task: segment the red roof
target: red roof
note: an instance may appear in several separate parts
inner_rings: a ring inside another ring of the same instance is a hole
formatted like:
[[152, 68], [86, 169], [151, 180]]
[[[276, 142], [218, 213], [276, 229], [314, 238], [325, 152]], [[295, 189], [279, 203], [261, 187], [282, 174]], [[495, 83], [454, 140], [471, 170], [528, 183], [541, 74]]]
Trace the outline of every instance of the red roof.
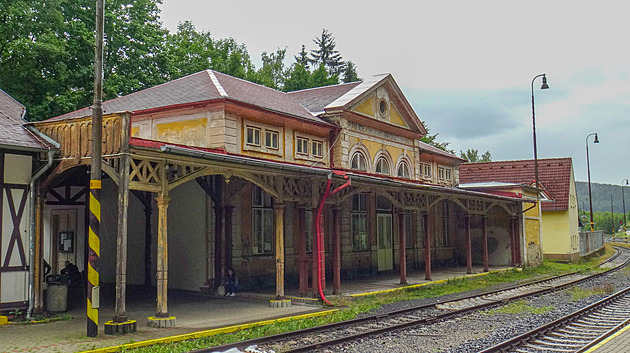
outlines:
[[[460, 165], [459, 174], [460, 183], [473, 183], [494, 181], [498, 182], [515, 183], [527, 185], [533, 185], [534, 181], [534, 160], [520, 160], [518, 161], [504, 161], [480, 163], [467, 163]], [[542, 211], [568, 210], [570, 184], [575, 181], [571, 180], [572, 166], [572, 158], [553, 158], [551, 159], [538, 159], [538, 171], [541, 187], [545, 189], [553, 199], [552, 201], [546, 201], [542, 203]]]
[[[253, 105], [271, 111], [319, 123], [328, 124], [311, 113], [286, 93], [212, 70], [205, 70], [159, 85], [107, 101], [103, 103], [104, 114], [125, 111], [133, 112], [150, 109], [174, 106], [185, 104], [209, 101], [219, 99], [226, 99]], [[91, 108], [87, 107], [49, 119], [53, 121], [87, 116], [91, 115]]]
[[48, 144], [33, 133], [28, 130], [23, 126], [25, 122], [22, 119], [22, 115], [26, 108], [1, 89], [0, 90], [0, 144], [10, 148], [14, 148], [32, 150], [43, 150], [48, 148]]

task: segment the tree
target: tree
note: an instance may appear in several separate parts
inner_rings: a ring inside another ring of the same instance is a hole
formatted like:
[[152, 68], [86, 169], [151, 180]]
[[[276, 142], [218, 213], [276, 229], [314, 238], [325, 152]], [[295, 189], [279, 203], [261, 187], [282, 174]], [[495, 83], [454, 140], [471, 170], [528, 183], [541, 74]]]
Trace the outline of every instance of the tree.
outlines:
[[345, 65], [343, 78], [343, 82], [346, 83], [358, 81], [362, 80], [358, 77], [358, 74], [356, 70], [356, 65], [351, 61], [347, 61]]
[[209, 32], [197, 32], [194, 25], [189, 20], [178, 24], [177, 32], [168, 35], [166, 47], [169, 65], [168, 69], [171, 79], [175, 79], [193, 73], [207, 69], [212, 67], [212, 59], [215, 54], [214, 42]]
[[303, 65], [299, 63], [295, 63], [290, 70], [287, 78], [284, 84], [283, 91], [287, 92], [311, 88], [311, 74]]
[[340, 75], [343, 73], [344, 63], [340, 54], [335, 48], [336, 44], [335, 39], [332, 34], [323, 28], [321, 37], [313, 39], [313, 41], [319, 48], [311, 51], [311, 59], [308, 59], [310, 63], [317, 67], [323, 64], [327, 70], [330, 76], [336, 75]]
[[466, 160], [467, 162], [472, 163], [485, 162], [489, 162], [492, 160], [490, 151], [487, 151], [479, 157], [479, 151], [475, 149], [469, 149], [465, 152], [464, 152], [460, 150], [460, 157]]
[[306, 52], [305, 45], [302, 45], [301, 52], [297, 54], [299, 55], [294, 56], [296, 63], [302, 65], [307, 71], [309, 68], [309, 62], [308, 53]]
[[286, 53], [286, 48], [284, 49], [277, 49], [276, 53], [267, 54], [267, 52], [263, 52], [261, 56], [262, 66], [257, 72], [254, 82], [276, 89], [282, 89], [284, 85], [287, 76], [284, 61]]
[[339, 83], [338, 75], [329, 75], [324, 65], [325, 64], [320, 64], [317, 70], [314, 71], [311, 76], [310, 85], [312, 87], [319, 87], [337, 84]]
[[430, 136], [430, 130], [426, 122], [422, 121], [422, 123], [425, 128], [427, 132], [428, 133], [419, 140], [423, 142], [452, 154], [456, 154], [454, 150], [447, 148], [450, 144], [450, 142], [438, 142], [437, 139], [439, 133], [434, 134]]

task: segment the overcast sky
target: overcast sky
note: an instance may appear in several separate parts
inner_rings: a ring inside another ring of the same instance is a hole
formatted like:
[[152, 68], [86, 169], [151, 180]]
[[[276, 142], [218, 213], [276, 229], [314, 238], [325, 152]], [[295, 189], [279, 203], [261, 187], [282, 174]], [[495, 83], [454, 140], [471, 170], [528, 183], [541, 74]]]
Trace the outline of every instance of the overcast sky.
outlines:
[[546, 73], [550, 90], [540, 90], [540, 77], [534, 82], [538, 154], [539, 158], [572, 157], [576, 180], [587, 181], [585, 137], [592, 132], [599, 133], [600, 144], [589, 143], [592, 181], [619, 185], [630, 173], [627, 161], [630, 154], [630, 25], [626, 4], [621, 1], [374, 1], [259, 1], [163, 0], [161, 18], [167, 28], [173, 32], [180, 21], [191, 20], [198, 30], [210, 31], [214, 38], [232, 37], [246, 46], [258, 68], [260, 53], [287, 47], [287, 56], [292, 59], [304, 43], [308, 49], [315, 49], [312, 39], [320, 35], [323, 27], [332, 33], [343, 58], [355, 62], [361, 77], [391, 72], [420, 118], [424, 120], [432, 133], [439, 133], [438, 140], [450, 142], [453, 150], [477, 149], [482, 153], [489, 149], [494, 160], [533, 159], [532, 133], [531, 82], [537, 74]]

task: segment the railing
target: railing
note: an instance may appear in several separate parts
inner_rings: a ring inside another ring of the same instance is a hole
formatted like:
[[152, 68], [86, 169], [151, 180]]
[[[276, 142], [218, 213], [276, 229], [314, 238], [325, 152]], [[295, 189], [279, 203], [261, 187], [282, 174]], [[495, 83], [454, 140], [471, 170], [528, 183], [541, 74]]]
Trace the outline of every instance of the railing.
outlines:
[[[92, 156], [92, 124], [91, 117], [84, 118], [72, 119], [57, 121], [45, 121], [32, 123], [38, 130], [60, 144], [60, 154], [58, 158], [67, 159], [79, 159]], [[121, 144], [121, 116], [117, 114], [103, 115], [102, 148], [102, 155], [109, 155], [119, 153]]]
[[580, 256], [588, 255], [594, 252], [599, 250], [604, 247], [604, 233], [601, 229], [597, 231], [592, 231], [580, 232]]

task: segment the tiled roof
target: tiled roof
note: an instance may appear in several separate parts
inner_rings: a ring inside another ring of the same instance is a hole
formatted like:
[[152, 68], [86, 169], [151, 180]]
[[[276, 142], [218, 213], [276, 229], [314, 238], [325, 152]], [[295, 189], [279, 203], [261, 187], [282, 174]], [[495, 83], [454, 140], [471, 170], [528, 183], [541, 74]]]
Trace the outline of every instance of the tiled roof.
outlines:
[[442, 156], [447, 158], [452, 159], [463, 161], [465, 161], [465, 160], [453, 154], [436, 147], [426, 143], [419, 141], [419, 148], [422, 154], [422, 152], [424, 152], [436, 155]]
[[[149, 109], [173, 106], [177, 105], [207, 101], [224, 98], [249, 104], [272, 111], [319, 123], [326, 123], [314, 116], [287, 94], [270, 88], [211, 70], [205, 70], [150, 88], [107, 101], [103, 103], [104, 114], [125, 111], [134, 112]], [[88, 116], [91, 115], [91, 107], [87, 107], [48, 120], [58, 120]]]
[[33, 133], [27, 130], [23, 125], [24, 121], [21, 118], [24, 110], [24, 106], [11, 97], [7, 93], [0, 89], [0, 145], [21, 149], [36, 150], [48, 149], [46, 142], [40, 139]]
[[[504, 161], [480, 163], [467, 163], [460, 165], [459, 174], [460, 183], [471, 183], [488, 182], [492, 181], [530, 185], [534, 183], [534, 160], [520, 160], [518, 161]], [[563, 210], [568, 210], [569, 194], [571, 181], [572, 162], [572, 158], [555, 158], [551, 159], [538, 159], [538, 172], [541, 186], [549, 193], [553, 200], [543, 202], [542, 207], [543, 211]]]
[[290, 92], [288, 94], [310, 112], [316, 115], [323, 113], [325, 108], [330, 104], [346, 94], [354, 88], [362, 84], [362, 81], [348, 83], [328, 86], [327, 86]]

